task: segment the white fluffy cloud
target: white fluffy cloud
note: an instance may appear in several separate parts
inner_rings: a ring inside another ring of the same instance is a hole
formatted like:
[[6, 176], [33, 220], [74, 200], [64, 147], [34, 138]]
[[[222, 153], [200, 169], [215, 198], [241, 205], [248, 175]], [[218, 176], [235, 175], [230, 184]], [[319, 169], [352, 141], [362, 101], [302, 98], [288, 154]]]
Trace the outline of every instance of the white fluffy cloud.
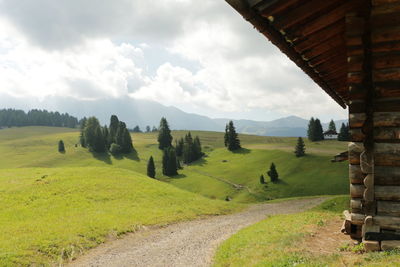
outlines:
[[206, 0], [199, 6], [195, 0], [117, 0], [113, 1], [81, 0], [59, 0], [56, 5], [52, 0], [24, 1], [2, 0], [0, 4], [0, 66], [0, 92], [15, 95], [44, 97], [48, 95], [62, 95], [88, 99], [127, 96], [152, 100], [213, 116], [235, 114], [250, 114], [252, 110], [262, 110], [270, 114], [308, 117], [318, 114], [323, 118], [344, 118], [346, 113], [291, 62], [259, 34], [229, 6], [224, 1]]

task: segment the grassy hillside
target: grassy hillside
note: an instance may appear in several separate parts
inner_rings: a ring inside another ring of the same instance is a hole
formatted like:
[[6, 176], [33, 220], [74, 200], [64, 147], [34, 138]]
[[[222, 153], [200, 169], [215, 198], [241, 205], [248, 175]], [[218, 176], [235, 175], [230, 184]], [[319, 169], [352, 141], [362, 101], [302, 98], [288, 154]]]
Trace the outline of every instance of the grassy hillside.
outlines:
[[[316, 143], [306, 142], [308, 156], [298, 159], [292, 152], [297, 138], [283, 138], [240, 135], [244, 149], [235, 153], [228, 152], [223, 146], [223, 134], [212, 132], [192, 132], [200, 137], [206, 157], [184, 168], [178, 176], [172, 178], [161, 176], [161, 152], [156, 144], [157, 133], [133, 134], [133, 140], [137, 153], [119, 157], [103, 154], [94, 154], [76, 145], [79, 134], [77, 130], [51, 127], [26, 127], [0, 130], [0, 153], [2, 157], [0, 164], [0, 226], [2, 233], [0, 240], [0, 265], [9, 265], [33, 263], [40, 264], [72, 257], [84, 250], [100, 243], [108, 237], [135, 230], [140, 225], [160, 224], [189, 219], [206, 214], [220, 214], [237, 210], [240, 205], [223, 201], [228, 195], [236, 202], [254, 202], [273, 198], [328, 194], [342, 194], [348, 192], [346, 163], [329, 163], [333, 154], [346, 150], [346, 143], [331, 141]], [[272, 160], [276, 165], [282, 181], [276, 184], [269, 183], [266, 187], [259, 183], [259, 176], [267, 171]], [[164, 182], [151, 179], [145, 176], [147, 160], [152, 155], [155, 159], [158, 179]], [[61, 138], [65, 142], [66, 153], [58, 153], [57, 144]], [[184, 135], [182, 130], [173, 133], [175, 139]]]
[[[400, 266], [400, 251], [362, 254], [363, 250], [362, 246], [353, 246], [351, 240], [338, 232], [342, 220], [340, 216], [343, 210], [348, 209], [349, 199], [347, 196], [332, 199], [309, 211], [297, 214], [273, 216], [238, 232], [223, 243], [218, 249], [214, 261], [214, 266], [339, 266]], [[335, 241], [335, 232], [342, 238], [342, 242]]]
[[[228, 196], [232, 197], [234, 201], [250, 202], [283, 197], [347, 193], [347, 163], [330, 163], [332, 156], [346, 149], [346, 142], [328, 141], [312, 143], [306, 141], [307, 156], [303, 158], [296, 158], [292, 152], [297, 138], [266, 137], [246, 135], [240, 135], [244, 149], [236, 153], [229, 152], [223, 146], [223, 133], [194, 131], [192, 135], [199, 135], [207, 155], [204, 159], [185, 167], [177, 177], [171, 178], [161, 176], [161, 151], [157, 149], [156, 133], [142, 134], [134, 134], [133, 139], [137, 154], [119, 157], [101, 154], [93, 154], [80, 147], [75, 147], [78, 137], [77, 131], [67, 129], [44, 127], [27, 127], [0, 130], [0, 153], [4, 156], [0, 164], [0, 168], [43, 167], [49, 168], [56, 167], [107, 167], [128, 169], [145, 174], [147, 160], [152, 154], [155, 159], [157, 170], [157, 178], [189, 191], [201, 194], [210, 198], [224, 199]], [[259, 176], [267, 172], [271, 162], [275, 162], [282, 181], [277, 184], [268, 183], [266, 187], [259, 183]], [[65, 154], [58, 153], [56, 145], [59, 139], [63, 139], [67, 150]], [[183, 136], [186, 132], [178, 131], [173, 133], [175, 139]]]
[[0, 266], [43, 264], [53, 261], [59, 261], [76, 256], [84, 250], [95, 246], [109, 237], [136, 230], [140, 225], [148, 225], [161, 224], [182, 220], [192, 219], [201, 215], [226, 213], [238, 209], [239, 206], [217, 200], [211, 200], [176, 188], [168, 184], [154, 180], [132, 171], [121, 169], [105, 167], [89, 167], [87, 168], [36, 168], [4, 169], [0, 170], [0, 227], [1, 231], [0, 244]]

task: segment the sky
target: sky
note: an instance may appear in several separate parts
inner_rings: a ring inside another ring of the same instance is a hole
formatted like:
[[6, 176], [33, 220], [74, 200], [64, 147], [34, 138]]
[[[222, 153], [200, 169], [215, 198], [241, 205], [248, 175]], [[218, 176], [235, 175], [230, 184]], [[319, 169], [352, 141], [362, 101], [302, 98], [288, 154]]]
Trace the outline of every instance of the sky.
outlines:
[[307, 118], [315, 115], [323, 120], [347, 118], [347, 113], [283, 54], [259, 33], [223, 0], [34, 0], [0, 0], [0, 93], [25, 99], [33, 98], [44, 99], [49, 96], [71, 97], [88, 100], [116, 98], [131, 98], [153, 100], [168, 106], [174, 106], [187, 112], [196, 113], [214, 118], [219, 117], [238, 119], [270, 120], [291, 115]]

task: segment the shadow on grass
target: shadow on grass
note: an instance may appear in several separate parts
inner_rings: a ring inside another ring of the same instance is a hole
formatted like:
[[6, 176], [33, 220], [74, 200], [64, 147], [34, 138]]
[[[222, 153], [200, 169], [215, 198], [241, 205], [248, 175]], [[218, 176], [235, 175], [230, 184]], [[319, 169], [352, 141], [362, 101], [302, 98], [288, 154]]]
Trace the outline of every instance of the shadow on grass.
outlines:
[[251, 150], [246, 148], [242, 148], [237, 150], [232, 151], [233, 153], [238, 154], [247, 154], [251, 153]]
[[140, 159], [136, 150], [135, 150], [132, 152], [127, 154], [125, 153], [117, 154], [113, 154], [113, 158], [117, 160], [128, 159], [136, 161], [138, 161], [139, 163]]
[[276, 181], [271, 183], [273, 183], [273, 184], [288, 185], [288, 183], [283, 180], [279, 179]]
[[182, 179], [188, 177], [184, 174], [177, 174], [179, 175], [169, 176], [168, 177], [168, 178], [173, 179]]
[[205, 160], [204, 155], [202, 158], [193, 162], [187, 165], [190, 166], [203, 166], [207, 164], [208, 163], [206, 159]]
[[105, 162], [107, 164], [111, 165], [112, 163], [111, 158], [109, 154], [110, 153], [105, 152], [103, 153], [91, 152], [94, 158], [101, 161]]

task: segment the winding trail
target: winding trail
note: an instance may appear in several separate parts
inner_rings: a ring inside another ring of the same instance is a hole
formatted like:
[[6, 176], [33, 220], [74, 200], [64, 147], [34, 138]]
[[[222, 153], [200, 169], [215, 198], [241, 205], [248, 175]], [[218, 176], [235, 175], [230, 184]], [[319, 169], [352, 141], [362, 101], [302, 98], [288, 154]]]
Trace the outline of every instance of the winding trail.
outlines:
[[303, 211], [313, 207], [323, 202], [326, 198], [313, 198], [307, 199], [293, 200], [277, 203], [255, 205], [239, 213], [228, 215], [210, 217], [203, 219], [173, 224], [165, 227], [144, 229], [120, 239], [108, 242], [90, 251], [85, 255], [73, 262], [68, 266], [165, 266], [211, 266], [213, 256], [219, 244], [241, 229], [262, 220], [270, 215], [295, 213]]

